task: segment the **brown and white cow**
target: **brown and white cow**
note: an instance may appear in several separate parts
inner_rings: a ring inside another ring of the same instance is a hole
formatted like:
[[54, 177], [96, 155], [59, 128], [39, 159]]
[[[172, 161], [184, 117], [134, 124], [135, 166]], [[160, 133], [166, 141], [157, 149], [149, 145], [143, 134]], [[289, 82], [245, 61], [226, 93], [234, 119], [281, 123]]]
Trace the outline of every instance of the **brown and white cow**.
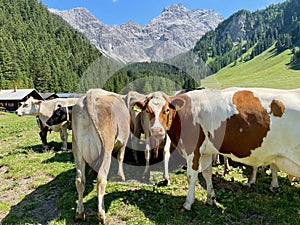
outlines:
[[76, 186], [78, 194], [78, 201], [76, 211], [76, 219], [85, 219], [83, 200], [83, 194], [85, 187], [86, 178], [85, 173], [85, 166], [87, 162], [98, 174], [97, 179], [98, 207], [98, 218], [100, 222], [105, 223], [106, 218], [104, 206], [104, 197], [108, 174], [110, 167], [112, 154], [113, 150], [118, 151], [119, 168], [118, 173], [123, 180], [125, 180], [122, 161], [123, 162], [126, 144], [130, 133], [129, 112], [123, 100], [119, 95], [98, 89], [92, 89], [73, 106], [72, 113], [72, 149], [75, 161], [76, 169]]
[[[212, 154], [221, 154], [239, 162], [255, 167], [271, 165], [272, 177], [271, 188], [278, 188], [277, 173], [279, 169], [298, 178], [300, 174], [300, 139], [298, 133], [300, 126], [300, 89], [290, 90], [284, 90], [261, 88], [230, 88], [222, 90], [207, 89], [199, 91], [193, 91], [180, 95], [168, 98], [162, 94], [160, 103], [153, 107], [150, 97], [148, 101], [135, 103], [149, 114], [149, 124], [153, 136], [157, 136], [159, 141], [167, 132], [172, 142], [181, 150], [187, 161], [187, 174], [189, 182], [189, 187], [184, 209], [190, 210], [195, 198], [195, 186], [198, 172], [202, 172], [207, 184], [207, 204], [213, 204], [215, 197], [212, 181]], [[172, 121], [168, 118], [172, 112]]]
[[[130, 137], [134, 154], [136, 161], [138, 161], [137, 158], [136, 151], [140, 150], [145, 152], [146, 165], [143, 176], [145, 180], [150, 180], [150, 159], [151, 155], [150, 152], [153, 148], [156, 157], [157, 157], [160, 146], [159, 144], [150, 144], [151, 140], [150, 131], [148, 125], [148, 121], [143, 112], [132, 107], [134, 103], [138, 100], [142, 99], [146, 99], [146, 95], [141, 94], [135, 91], [129, 91], [125, 98], [126, 103], [130, 113], [130, 121], [131, 135]], [[168, 167], [170, 156], [170, 147], [171, 143], [169, 138], [166, 137], [161, 146], [165, 147], [164, 148], [163, 156], [164, 166], [164, 171], [163, 175], [164, 179], [162, 184], [166, 185], [170, 184], [169, 172]], [[138, 144], [140, 140], [142, 132], [145, 136], [146, 148], [144, 149], [140, 149]]]
[[16, 111], [19, 116], [30, 115], [36, 116], [40, 129], [39, 133], [43, 144], [43, 149], [48, 150], [49, 148], [47, 141], [47, 133], [50, 129], [56, 132], [60, 132], [60, 136], [62, 141], [62, 150], [67, 150], [67, 145], [68, 131], [67, 133], [68, 125], [64, 123], [53, 126], [50, 127], [46, 125], [46, 122], [52, 114], [53, 112], [59, 105], [64, 106], [70, 106], [75, 104], [78, 98], [58, 98], [44, 101], [35, 99], [33, 97], [29, 97]]

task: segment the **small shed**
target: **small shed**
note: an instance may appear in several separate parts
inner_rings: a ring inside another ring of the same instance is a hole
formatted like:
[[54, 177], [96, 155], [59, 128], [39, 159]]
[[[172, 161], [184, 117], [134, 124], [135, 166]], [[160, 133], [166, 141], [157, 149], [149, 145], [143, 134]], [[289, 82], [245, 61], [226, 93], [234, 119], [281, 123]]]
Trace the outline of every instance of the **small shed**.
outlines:
[[45, 100], [44, 99], [35, 89], [21, 89], [13, 88], [15, 89], [1, 90], [0, 88], [0, 107], [5, 108], [6, 111], [13, 111], [17, 110], [20, 105], [20, 103], [25, 101], [30, 97], [41, 100]]

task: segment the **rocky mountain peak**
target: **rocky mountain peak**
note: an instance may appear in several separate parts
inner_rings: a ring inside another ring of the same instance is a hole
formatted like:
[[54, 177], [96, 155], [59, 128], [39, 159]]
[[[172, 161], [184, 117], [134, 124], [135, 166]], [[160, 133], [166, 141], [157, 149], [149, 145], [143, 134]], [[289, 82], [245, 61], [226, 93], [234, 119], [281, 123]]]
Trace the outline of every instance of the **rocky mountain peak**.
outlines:
[[188, 12], [189, 10], [184, 7], [181, 3], [177, 3], [179, 4], [174, 4], [170, 6], [166, 6], [162, 12], [162, 13], [175, 12]]
[[221, 15], [211, 10], [197, 9], [199, 10], [189, 10], [179, 3], [164, 8], [161, 14], [143, 26], [136, 23], [135, 21], [131, 20], [121, 25], [115, 25], [111, 26], [103, 23], [94, 16], [85, 8], [78, 8], [64, 11], [50, 9], [51, 12], [59, 15], [72, 26], [85, 34], [87, 37], [99, 50], [108, 55], [126, 62], [155, 61], [161, 61], [192, 49], [203, 34], [215, 28], [223, 19]]

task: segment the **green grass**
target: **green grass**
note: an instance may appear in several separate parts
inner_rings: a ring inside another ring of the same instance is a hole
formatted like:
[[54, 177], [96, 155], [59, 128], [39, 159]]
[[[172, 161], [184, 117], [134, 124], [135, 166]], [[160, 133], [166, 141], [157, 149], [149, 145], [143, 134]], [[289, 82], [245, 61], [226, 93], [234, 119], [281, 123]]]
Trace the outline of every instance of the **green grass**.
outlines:
[[201, 82], [202, 86], [214, 88], [223, 88], [236, 86], [241, 87], [266, 87], [270, 88], [291, 89], [300, 87], [300, 71], [299, 62], [295, 62], [294, 64], [290, 65], [291, 51], [287, 50], [278, 54], [273, 46], [258, 56], [251, 60], [247, 62], [243, 62], [239, 59], [236, 63], [237, 64], [233, 63], [222, 69], [212, 76], [208, 77]]
[[[171, 185], [167, 187], [159, 187], [156, 183], [162, 178], [162, 168], [158, 167], [151, 172], [153, 183], [147, 185], [133, 178], [141, 176], [142, 168], [134, 167], [125, 164], [125, 176], [130, 179], [125, 182], [119, 182], [112, 178], [117, 173], [113, 162], [105, 197], [105, 205], [109, 224], [173, 224], [177, 225], [186, 224], [298, 224], [300, 213], [300, 184], [296, 182], [290, 183], [285, 173], [280, 173], [279, 180], [281, 187], [281, 191], [277, 193], [272, 193], [268, 190], [272, 177], [267, 173], [259, 171], [257, 184], [250, 188], [245, 186], [249, 172], [249, 167], [232, 162], [231, 172], [227, 176], [222, 176], [223, 166], [213, 167], [213, 181], [217, 197], [217, 205], [212, 207], [203, 204], [206, 200], [205, 182], [200, 174], [196, 190], [196, 200], [191, 211], [181, 213], [179, 209], [184, 202], [188, 185], [185, 170], [180, 169], [181, 165], [175, 168], [171, 174]], [[40, 151], [42, 147], [34, 117], [25, 117], [19, 118], [15, 115], [6, 113], [0, 116], [0, 123], [5, 132], [1, 128], [0, 145], [0, 224], [74, 224], [74, 218], [77, 196], [74, 180], [75, 176], [73, 157], [71, 151], [63, 152], [59, 150], [60, 145], [59, 134], [54, 132], [48, 135], [50, 143], [55, 148], [47, 152]], [[95, 176], [88, 173], [84, 202], [88, 221], [76, 224], [98, 224], [96, 216], [97, 208], [97, 200]]]

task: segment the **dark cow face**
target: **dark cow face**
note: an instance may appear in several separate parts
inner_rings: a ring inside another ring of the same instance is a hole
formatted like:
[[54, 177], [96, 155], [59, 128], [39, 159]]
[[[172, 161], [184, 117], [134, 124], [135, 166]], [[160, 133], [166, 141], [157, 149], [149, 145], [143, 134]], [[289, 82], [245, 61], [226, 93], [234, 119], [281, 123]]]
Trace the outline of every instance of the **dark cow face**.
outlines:
[[56, 125], [57, 125], [63, 122], [68, 120], [67, 117], [68, 119], [68, 115], [67, 108], [65, 107], [61, 107], [61, 106], [55, 110], [52, 115], [46, 122], [49, 126]]

